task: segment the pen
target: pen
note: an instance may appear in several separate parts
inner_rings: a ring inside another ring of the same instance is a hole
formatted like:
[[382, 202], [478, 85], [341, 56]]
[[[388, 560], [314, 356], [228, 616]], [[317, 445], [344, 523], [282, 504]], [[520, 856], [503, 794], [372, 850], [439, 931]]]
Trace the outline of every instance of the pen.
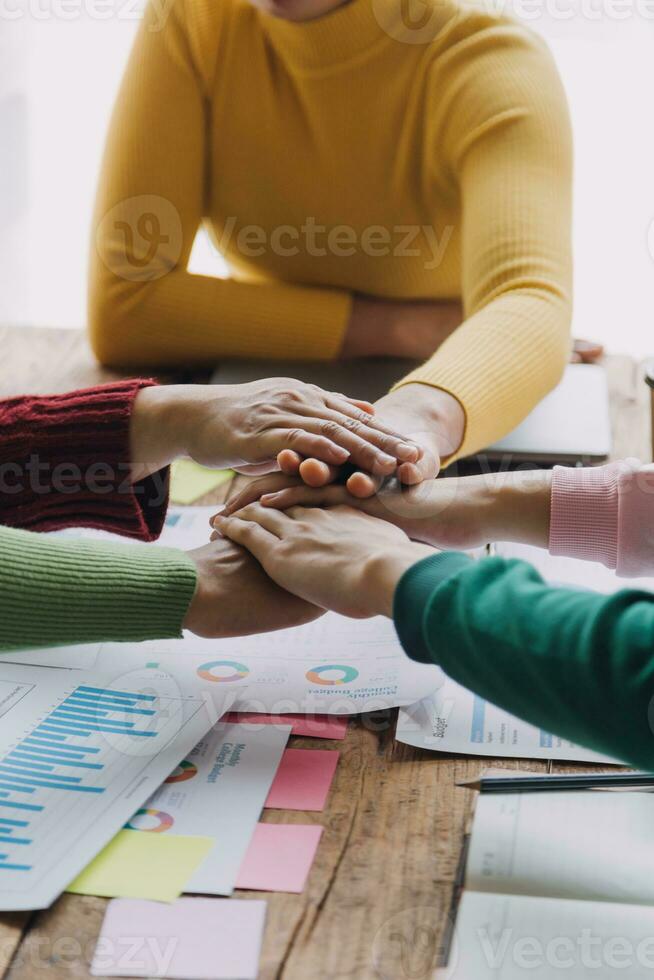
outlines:
[[607, 788], [654, 787], [654, 773], [635, 773], [599, 774], [542, 775], [510, 777], [482, 777], [477, 780], [457, 784], [462, 787], [477, 790], [482, 793], [499, 793], [580, 790], [598, 788], [603, 789]]

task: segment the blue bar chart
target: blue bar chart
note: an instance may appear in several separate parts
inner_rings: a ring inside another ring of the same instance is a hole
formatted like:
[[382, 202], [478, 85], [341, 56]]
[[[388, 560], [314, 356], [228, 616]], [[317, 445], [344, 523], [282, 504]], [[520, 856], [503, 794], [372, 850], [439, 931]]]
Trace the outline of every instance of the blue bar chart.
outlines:
[[0, 665], [0, 706], [9, 705], [0, 716], [0, 910], [46, 907], [119, 830], [213, 723], [201, 696], [177, 683], [143, 683], [135, 676], [133, 685], [113, 683], [100, 675], [76, 673], [74, 685], [68, 673], [30, 666]]
[[[103, 794], [107, 788], [94, 779], [107, 767], [102, 758], [103, 745], [89, 744], [95, 733], [127, 734], [135, 738], [155, 738], [158, 731], [146, 728], [156, 720], [157, 711], [151, 705], [158, 699], [154, 696], [80, 685], [23, 738], [13, 749], [0, 758], [0, 814], [21, 810], [30, 816], [22, 821], [0, 817], [0, 850], [0, 871], [31, 871], [33, 866], [17, 856], [19, 851], [27, 855], [34, 839], [27, 835], [38, 814], [45, 810], [47, 803], [36, 803], [26, 798], [42, 789], [73, 794]], [[124, 721], [125, 716], [134, 717], [134, 721]], [[96, 756], [99, 761], [91, 761]]]

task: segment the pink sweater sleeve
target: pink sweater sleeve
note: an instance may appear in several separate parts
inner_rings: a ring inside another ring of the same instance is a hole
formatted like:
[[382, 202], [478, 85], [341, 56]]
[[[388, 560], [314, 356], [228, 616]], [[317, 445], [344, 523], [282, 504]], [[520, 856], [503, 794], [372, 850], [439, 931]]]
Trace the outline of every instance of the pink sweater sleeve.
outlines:
[[638, 460], [629, 459], [594, 468], [571, 468], [557, 467], [553, 470], [549, 547], [550, 553], [599, 562], [627, 577], [648, 575], [654, 573], [654, 464], [642, 465]]

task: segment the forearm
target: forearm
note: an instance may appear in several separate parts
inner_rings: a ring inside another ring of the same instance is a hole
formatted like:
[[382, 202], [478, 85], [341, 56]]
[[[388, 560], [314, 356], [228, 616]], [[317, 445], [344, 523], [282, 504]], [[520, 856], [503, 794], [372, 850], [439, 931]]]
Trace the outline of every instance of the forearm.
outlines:
[[654, 603], [650, 594], [627, 590], [607, 598], [590, 592], [548, 587], [530, 565], [496, 558], [474, 562], [464, 556], [446, 553], [412, 566], [396, 587], [394, 611], [396, 625], [406, 652], [417, 661], [438, 663], [457, 682], [529, 722], [576, 742], [649, 770], [654, 764], [654, 740], [648, 715], [654, 684], [654, 658], [651, 653], [654, 628]]
[[3, 558], [0, 569], [0, 649], [4, 651], [69, 644], [111, 641], [135, 641], [180, 637], [183, 621], [196, 588], [196, 572], [194, 562], [181, 551], [159, 547], [52, 538], [8, 528], [0, 528], [0, 549]]
[[442, 461], [455, 454], [462, 441], [466, 424], [465, 413], [461, 403], [447, 392], [430, 385], [415, 383], [396, 388], [376, 403], [376, 412], [386, 423], [394, 426], [418, 442], [428, 447], [432, 446]]
[[392, 357], [422, 360], [436, 350], [461, 322], [462, 318], [461, 304], [457, 301], [391, 300], [355, 295], [353, 299], [346, 332], [341, 350], [342, 357]]
[[[480, 542], [506, 541], [523, 543], [546, 548], [549, 542], [552, 484], [552, 471], [529, 470], [486, 474], [460, 478], [452, 492], [452, 514], [461, 526], [467, 523], [477, 529], [477, 536]], [[448, 517], [446, 510], [438, 519], [447, 521]]]
[[467, 421], [465, 435], [456, 456], [466, 456], [488, 446], [513, 429], [557, 383], [569, 358], [572, 284], [571, 229], [572, 152], [571, 131], [565, 97], [555, 65], [543, 45], [516, 28], [507, 35], [501, 55], [489, 45], [471, 49], [468, 57], [443, 66], [434, 113], [434, 136], [452, 174], [451, 189], [461, 200], [461, 286], [466, 318], [426, 364], [408, 379], [437, 385], [455, 396], [464, 407]]
[[149, 399], [153, 381], [135, 379], [53, 396], [27, 396], [0, 402], [0, 523], [32, 530], [51, 530], [74, 525], [84, 525], [147, 540], [157, 537], [163, 525], [167, 502], [167, 471], [156, 472], [151, 478], [135, 484], [132, 478], [130, 434], [134, 406], [142, 396]]
[[193, 275], [179, 267], [150, 283], [131, 282], [114, 274], [95, 257], [93, 261], [90, 295], [89, 324], [91, 343], [98, 359], [108, 365], [188, 366], [213, 364], [222, 358], [241, 357], [330, 360], [340, 352], [349, 314], [351, 296], [343, 291], [278, 284], [258, 284]]
[[551, 554], [598, 562], [624, 576], [650, 575], [654, 569], [654, 542], [648, 530], [654, 526], [654, 467], [630, 459], [596, 467], [555, 467], [553, 471], [529, 471], [487, 475], [459, 481], [465, 510], [471, 520], [482, 520], [489, 540], [515, 541], [549, 548]]
[[550, 289], [516, 290], [508, 291], [465, 320], [445, 341], [426, 363], [399, 382], [397, 388], [417, 382], [446, 392], [460, 403], [465, 414], [465, 427], [460, 443], [453, 451], [451, 461], [470, 455], [488, 446], [517, 426], [540, 400], [558, 383], [569, 357], [569, 303]]

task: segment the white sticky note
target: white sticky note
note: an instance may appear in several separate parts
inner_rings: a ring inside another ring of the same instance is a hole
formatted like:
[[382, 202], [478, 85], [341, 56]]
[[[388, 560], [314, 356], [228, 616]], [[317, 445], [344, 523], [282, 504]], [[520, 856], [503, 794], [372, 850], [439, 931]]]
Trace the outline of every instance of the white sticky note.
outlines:
[[90, 970], [93, 976], [118, 976], [167, 978], [171, 980], [256, 980], [266, 913], [266, 901], [204, 898], [181, 898], [170, 905], [143, 900], [117, 899], [109, 902]]

